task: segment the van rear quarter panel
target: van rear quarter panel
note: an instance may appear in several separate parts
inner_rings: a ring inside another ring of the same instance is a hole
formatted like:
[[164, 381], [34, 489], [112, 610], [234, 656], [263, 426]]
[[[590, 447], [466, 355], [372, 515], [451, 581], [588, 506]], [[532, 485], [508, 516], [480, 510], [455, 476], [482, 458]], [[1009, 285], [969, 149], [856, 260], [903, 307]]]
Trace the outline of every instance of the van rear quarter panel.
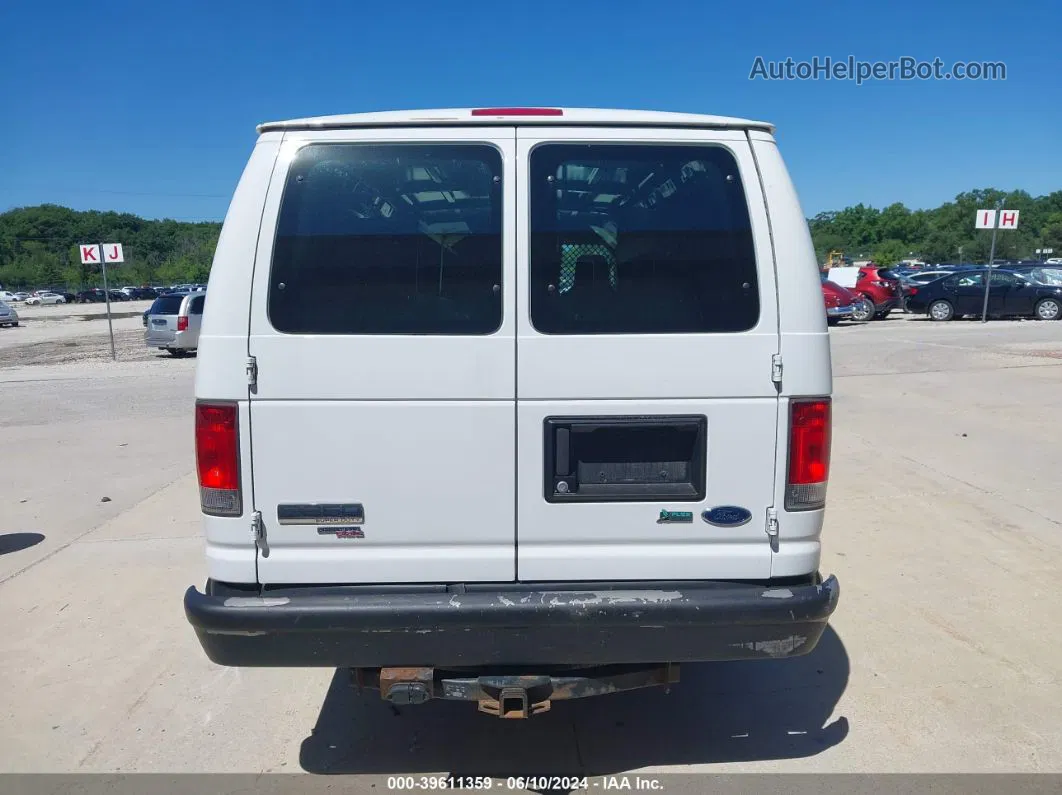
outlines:
[[195, 381], [196, 400], [234, 401], [238, 404], [240, 436], [240, 458], [243, 512], [239, 517], [219, 517], [202, 514], [202, 525], [206, 543], [207, 576], [211, 579], [234, 583], [257, 583], [257, 550], [251, 530], [249, 515], [253, 506], [248, 396], [245, 368], [252, 275], [264, 201], [283, 133], [265, 133], [257, 141], [238, 183], [227, 211], [212, 264], [198, 347]]
[[230, 203], [215, 252], [207, 288], [208, 296], [202, 321], [196, 371], [195, 395], [198, 399], [246, 400], [248, 396], [244, 366], [247, 355], [251, 286], [263, 209], [272, 173], [279, 151], [282, 133], [266, 133], [261, 136], [253, 150]]
[[779, 544], [772, 557], [772, 577], [804, 575], [818, 570], [821, 552], [820, 539], [825, 509], [794, 512], [785, 511], [785, 484], [788, 462], [789, 402], [796, 397], [832, 396], [832, 364], [828, 328], [823, 307], [820, 278], [808, 224], [787, 168], [773, 136], [764, 132], [752, 131], [749, 136], [759, 168], [774, 240], [779, 301], [780, 348], [784, 366], [778, 426], [782, 435], [778, 448], [775, 504], [779, 513]]

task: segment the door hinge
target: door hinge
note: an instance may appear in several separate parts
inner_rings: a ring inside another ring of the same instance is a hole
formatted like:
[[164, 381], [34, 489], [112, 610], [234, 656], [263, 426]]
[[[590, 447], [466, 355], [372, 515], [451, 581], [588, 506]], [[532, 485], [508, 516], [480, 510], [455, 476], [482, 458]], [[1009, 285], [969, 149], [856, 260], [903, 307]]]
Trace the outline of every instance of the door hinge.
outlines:
[[246, 358], [245, 369], [248, 386], [257, 386], [258, 367], [256, 357], [250, 356]]
[[772, 549], [777, 549], [777, 544], [779, 536], [779, 525], [777, 508], [769, 508], [767, 512], [767, 533]]
[[783, 367], [781, 354], [772, 354], [772, 381], [777, 384], [782, 384], [782, 379]]
[[254, 511], [251, 515], [251, 532], [256, 542], [264, 541], [265, 537], [265, 527], [262, 521], [262, 515], [261, 511]]

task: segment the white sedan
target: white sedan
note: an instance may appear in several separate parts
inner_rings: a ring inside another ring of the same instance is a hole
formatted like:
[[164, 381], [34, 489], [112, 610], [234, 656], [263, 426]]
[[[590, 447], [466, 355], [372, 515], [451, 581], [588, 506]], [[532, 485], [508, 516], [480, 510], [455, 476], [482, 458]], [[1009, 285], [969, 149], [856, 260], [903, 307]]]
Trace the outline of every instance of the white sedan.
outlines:
[[29, 297], [24, 301], [28, 305], [41, 305], [66, 304], [66, 299], [61, 295], [53, 293], [40, 293]]

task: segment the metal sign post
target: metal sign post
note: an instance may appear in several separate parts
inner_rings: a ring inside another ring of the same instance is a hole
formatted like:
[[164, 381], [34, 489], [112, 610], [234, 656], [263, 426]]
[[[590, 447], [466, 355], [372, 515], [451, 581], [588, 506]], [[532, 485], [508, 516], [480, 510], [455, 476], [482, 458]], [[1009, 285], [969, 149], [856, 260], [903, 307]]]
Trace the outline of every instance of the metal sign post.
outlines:
[[[116, 351], [115, 347], [112, 321], [106, 265], [105, 261], [101, 258], [101, 265], [105, 298], [111, 350], [112, 354], [112, 361], [116, 361]], [[100, 244], [100, 251], [104, 247]]]
[[101, 244], [80, 245], [81, 259], [82, 264], [97, 264], [101, 266], [111, 349], [112, 360], [116, 361], [116, 351], [114, 339], [112, 318], [106, 267], [108, 260], [113, 264], [124, 262], [124, 252], [121, 244]]
[[1003, 200], [999, 200], [995, 210], [982, 209], [977, 211], [975, 222], [975, 228], [992, 228], [992, 234], [988, 267], [984, 279], [984, 293], [982, 317], [982, 323], [987, 322], [987, 318], [992, 274], [998, 229], [1017, 229], [1018, 223], [1019, 211], [1011, 211], [1003, 210]]

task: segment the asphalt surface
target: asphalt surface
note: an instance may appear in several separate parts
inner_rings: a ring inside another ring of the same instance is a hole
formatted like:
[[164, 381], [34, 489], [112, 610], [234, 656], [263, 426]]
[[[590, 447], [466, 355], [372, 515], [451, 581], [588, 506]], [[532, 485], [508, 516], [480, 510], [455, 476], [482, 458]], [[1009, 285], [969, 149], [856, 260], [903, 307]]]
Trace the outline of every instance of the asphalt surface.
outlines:
[[[1062, 535], [1058, 511], [1058, 474], [1062, 469], [1062, 324], [1021, 321], [931, 323], [895, 315], [886, 321], [832, 329], [835, 380], [835, 430], [823, 567], [842, 581], [840, 607], [816, 652], [793, 660], [687, 666], [670, 694], [656, 690], [560, 704], [533, 721], [497, 721], [458, 704], [434, 703], [396, 713], [376, 698], [355, 696], [335, 670], [224, 669], [206, 660], [183, 616], [181, 593], [203, 579], [189, 411], [195, 360], [94, 361], [14, 366], [0, 362], [0, 638], [0, 772], [295, 772], [364, 774], [344, 792], [386, 791], [388, 774], [430, 772], [475, 775], [742, 772], [1062, 772], [1062, 668], [1057, 629], [1062, 622]], [[668, 779], [667, 792], [705, 792], [703, 777]]]

